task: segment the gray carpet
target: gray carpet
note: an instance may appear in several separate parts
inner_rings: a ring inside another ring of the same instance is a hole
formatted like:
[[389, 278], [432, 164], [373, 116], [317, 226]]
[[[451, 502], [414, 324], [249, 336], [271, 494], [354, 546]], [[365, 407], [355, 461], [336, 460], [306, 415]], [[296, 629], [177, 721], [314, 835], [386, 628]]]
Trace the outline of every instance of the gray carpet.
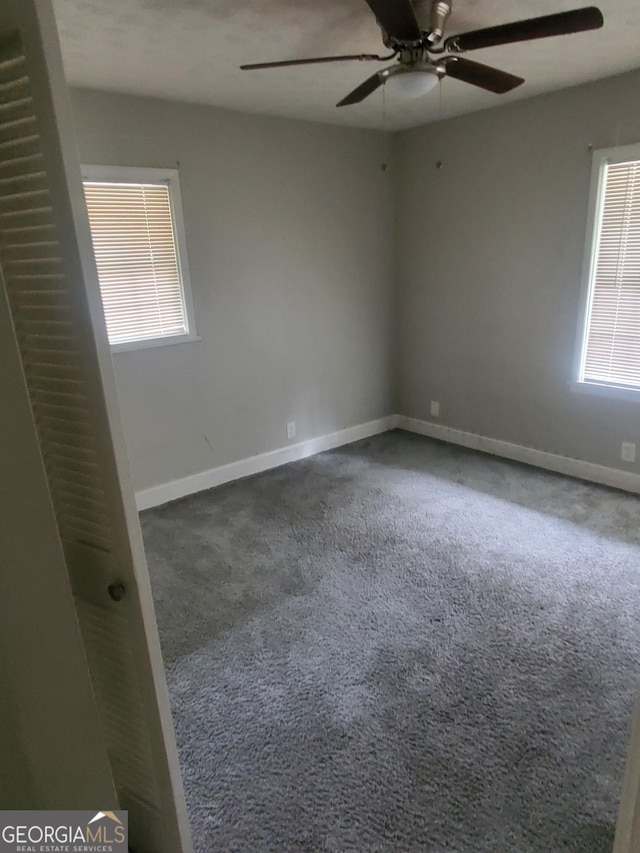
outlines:
[[628, 728], [640, 670], [640, 543], [638, 498], [395, 431], [144, 513], [142, 518], [196, 850], [200, 853], [255, 853], [259, 851], [398, 851], [528, 853], [610, 853]]

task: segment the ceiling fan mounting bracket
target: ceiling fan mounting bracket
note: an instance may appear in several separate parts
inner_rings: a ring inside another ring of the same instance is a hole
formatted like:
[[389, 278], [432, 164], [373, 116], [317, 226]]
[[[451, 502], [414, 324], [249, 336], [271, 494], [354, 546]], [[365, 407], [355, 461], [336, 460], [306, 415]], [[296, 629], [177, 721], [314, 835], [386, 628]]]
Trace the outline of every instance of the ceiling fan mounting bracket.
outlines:
[[463, 48], [459, 46], [456, 36], [451, 38], [446, 41], [446, 46], [442, 46], [440, 49], [441, 52], [447, 52], [451, 53], [458, 54], [465, 52]]

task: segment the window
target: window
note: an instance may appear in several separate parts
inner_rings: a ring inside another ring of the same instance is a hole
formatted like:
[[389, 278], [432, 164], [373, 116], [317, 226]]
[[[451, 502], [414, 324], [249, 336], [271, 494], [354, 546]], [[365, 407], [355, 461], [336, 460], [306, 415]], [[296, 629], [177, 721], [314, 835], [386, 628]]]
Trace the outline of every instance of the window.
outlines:
[[584, 312], [581, 323], [581, 349], [578, 374], [578, 389], [640, 400], [640, 145], [597, 151], [594, 155], [586, 264]]
[[108, 337], [113, 350], [132, 349], [196, 339], [185, 246], [177, 171], [171, 170], [83, 166], [84, 188]]

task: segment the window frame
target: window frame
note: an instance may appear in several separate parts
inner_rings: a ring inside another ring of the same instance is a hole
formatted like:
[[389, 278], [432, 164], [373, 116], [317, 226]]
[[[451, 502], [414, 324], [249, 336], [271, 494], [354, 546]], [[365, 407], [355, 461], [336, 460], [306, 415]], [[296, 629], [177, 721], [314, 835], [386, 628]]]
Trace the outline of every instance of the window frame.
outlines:
[[168, 187], [176, 256], [181, 288], [181, 296], [187, 333], [176, 335], [169, 335], [117, 343], [109, 343], [110, 351], [114, 353], [154, 348], [201, 340], [196, 331], [191, 281], [187, 257], [186, 238], [178, 169], [162, 168], [83, 164], [81, 170], [83, 181], [96, 182], [147, 184], [163, 184]]
[[571, 390], [579, 393], [640, 403], [640, 389], [627, 388], [603, 382], [596, 382], [584, 379], [583, 374], [595, 284], [594, 277], [597, 252], [600, 240], [601, 220], [606, 166], [625, 162], [640, 161], [640, 143], [593, 150], [590, 186], [579, 312], [573, 374], [570, 383]]

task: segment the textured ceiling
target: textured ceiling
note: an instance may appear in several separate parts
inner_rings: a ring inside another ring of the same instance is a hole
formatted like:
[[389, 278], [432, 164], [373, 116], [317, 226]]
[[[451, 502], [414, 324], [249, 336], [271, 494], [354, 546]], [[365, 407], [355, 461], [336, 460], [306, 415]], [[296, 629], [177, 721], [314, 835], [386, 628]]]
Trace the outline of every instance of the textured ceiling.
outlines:
[[[239, 64], [318, 55], [383, 51], [379, 30], [365, 0], [119, 0], [54, 0], [67, 76], [73, 85], [208, 104], [245, 111], [365, 127], [400, 129], [600, 78], [640, 67], [640, 3], [636, 0], [602, 0], [599, 4], [606, 20], [603, 30], [471, 52], [467, 56], [527, 78], [526, 83], [508, 95], [498, 96], [452, 79], [445, 79], [438, 90], [415, 101], [397, 101], [380, 89], [361, 104], [336, 110], [335, 103], [384, 64], [358, 62], [250, 72], [239, 71]], [[567, 10], [588, 4], [583, 0], [455, 0], [446, 34]]]

